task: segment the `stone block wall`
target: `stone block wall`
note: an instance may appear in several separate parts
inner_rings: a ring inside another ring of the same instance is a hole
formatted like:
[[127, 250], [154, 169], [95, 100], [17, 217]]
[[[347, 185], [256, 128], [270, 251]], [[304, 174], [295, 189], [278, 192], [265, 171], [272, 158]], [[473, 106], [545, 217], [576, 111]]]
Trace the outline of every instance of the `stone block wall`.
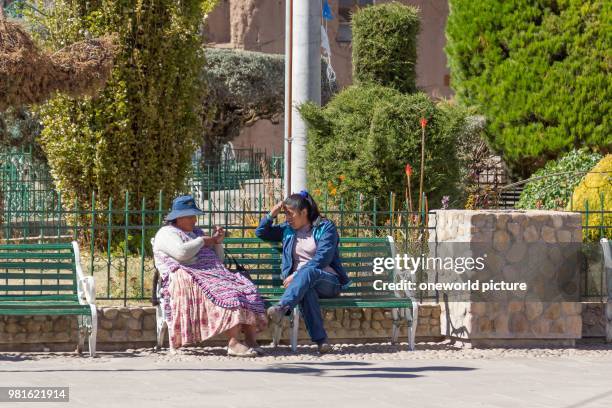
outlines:
[[[74, 351], [78, 339], [76, 318], [71, 316], [0, 316], [0, 351]], [[152, 347], [156, 342], [155, 323], [155, 307], [107, 307], [98, 309], [98, 350], [122, 350], [141, 347]], [[351, 310], [337, 309], [325, 311], [324, 316], [328, 333], [333, 341], [358, 343], [369, 342], [389, 342], [392, 321], [390, 311], [383, 309], [355, 309]], [[514, 313], [524, 312], [527, 320], [517, 319], [510, 320], [492, 306], [475, 304], [470, 311], [470, 315], [485, 332], [521, 331], [528, 326], [529, 319], [540, 317], [561, 315], [564, 307], [568, 309], [569, 305], [562, 306], [560, 311], [556, 306], [540, 307], [513, 305]], [[438, 341], [444, 338], [442, 332], [452, 332], [451, 328], [441, 328], [441, 322], [445, 325], [449, 322], [445, 316], [441, 316], [441, 307], [437, 305], [420, 305], [417, 329], [417, 341]], [[581, 304], [582, 318], [582, 337], [605, 337], [605, 304], [592, 302]], [[536, 326], [535, 330], [555, 331], [565, 327], [564, 321], [553, 319], [553, 324]], [[300, 341], [307, 342], [308, 336], [302, 321], [299, 334]], [[267, 330], [258, 337], [265, 343], [271, 340], [271, 333]], [[213, 339], [205, 344], [224, 344], [224, 339]], [[400, 331], [400, 341], [406, 341], [406, 327]], [[577, 321], [573, 309], [563, 312], [574, 317], [573, 322]], [[284, 331], [282, 340], [287, 341], [288, 332]], [[452, 335], [459, 336], [460, 332]]]
[[[73, 351], [78, 341], [77, 322], [75, 316], [0, 316], [0, 351], [16, 350], [29, 351]], [[98, 327], [97, 346], [98, 350], [122, 350], [141, 347], [150, 347], [156, 344], [155, 307], [104, 307], [98, 309]], [[356, 343], [389, 341], [392, 326], [391, 311], [384, 309], [335, 309], [323, 311], [325, 322], [330, 340]], [[440, 340], [440, 307], [436, 305], [424, 305], [420, 307], [417, 331], [417, 341]], [[301, 320], [299, 335], [301, 342], [310, 340]], [[258, 336], [263, 343], [271, 341], [271, 331], [267, 330]], [[211, 339], [205, 343], [210, 345], [223, 344], [227, 341], [222, 337]], [[407, 332], [404, 326], [400, 332], [400, 341], [407, 341]], [[286, 328], [283, 334], [283, 341], [288, 341], [288, 324], [284, 324]]]
[[593, 337], [605, 337], [606, 331], [606, 314], [605, 312], [606, 304], [598, 302], [584, 302], [582, 305], [582, 335], [584, 338]]
[[[458, 301], [443, 303], [441, 321], [442, 335], [462, 339], [476, 346], [531, 344], [548, 344], [571, 345], [582, 335], [582, 307], [579, 302], [578, 259], [577, 252], [582, 239], [580, 213], [545, 211], [486, 210], [438, 210], [429, 218], [430, 236], [430, 250], [433, 246], [449, 248], [449, 253], [458, 246], [477, 248], [487, 254], [486, 269], [475, 275], [485, 282], [490, 279], [514, 282], [528, 280], [529, 293], [520, 299], [501, 292], [493, 293], [486, 299], [479, 293], [468, 292]], [[554, 297], [558, 287], [574, 295], [575, 301], [570, 301], [562, 296]], [[435, 243], [446, 243], [445, 247]]]

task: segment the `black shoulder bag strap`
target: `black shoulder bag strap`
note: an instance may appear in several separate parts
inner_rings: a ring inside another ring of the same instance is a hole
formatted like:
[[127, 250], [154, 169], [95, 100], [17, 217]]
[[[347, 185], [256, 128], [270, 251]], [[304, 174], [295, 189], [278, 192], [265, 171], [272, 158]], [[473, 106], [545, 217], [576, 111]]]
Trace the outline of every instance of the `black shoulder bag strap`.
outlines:
[[235, 266], [234, 270], [231, 266], [229, 270], [235, 273], [238, 273], [245, 277], [251, 281], [252, 281], [250, 274], [246, 268], [241, 264], [237, 261], [235, 257], [227, 251], [225, 247], [223, 249], [226, 257], [231, 260], [232, 264], [233, 262]]

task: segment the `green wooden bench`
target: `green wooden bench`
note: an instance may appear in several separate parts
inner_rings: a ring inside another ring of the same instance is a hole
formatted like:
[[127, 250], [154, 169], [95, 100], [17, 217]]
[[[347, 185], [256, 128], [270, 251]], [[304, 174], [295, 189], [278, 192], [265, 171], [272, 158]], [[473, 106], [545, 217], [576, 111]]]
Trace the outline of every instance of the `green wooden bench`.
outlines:
[[[396, 253], [393, 237], [385, 238], [341, 238], [339, 247], [341, 262], [354, 283], [337, 298], [319, 300], [321, 308], [391, 308], [393, 319], [391, 342], [397, 342], [401, 324], [405, 322], [408, 327], [408, 340], [410, 349], [414, 350], [418, 309], [418, 305], [412, 294], [404, 291], [376, 291], [373, 286], [375, 279], [390, 282], [398, 281], [402, 273], [398, 270], [387, 270], [382, 274], [373, 274], [373, 258], [378, 257], [395, 257]], [[280, 277], [281, 255], [281, 245], [264, 242], [258, 238], [226, 238], [223, 243], [226, 250], [231, 255], [248, 270], [266, 302], [266, 308], [278, 301], [284, 290]], [[296, 351], [299, 322], [299, 309], [295, 308], [290, 319], [292, 349]], [[276, 326], [273, 330], [273, 344], [278, 345], [282, 328]], [[231, 267], [231, 261], [226, 258], [227, 267]], [[403, 276], [405, 280], [410, 276]]]
[[95, 284], [92, 276], [84, 276], [79, 261], [79, 248], [76, 242], [70, 243], [46, 244], [26, 244], [0, 245], [0, 315], [68, 315], [77, 316], [79, 340], [76, 350], [80, 353], [83, 349], [84, 338], [88, 336], [90, 356], [95, 357], [96, 347], [97, 317], [95, 302]]

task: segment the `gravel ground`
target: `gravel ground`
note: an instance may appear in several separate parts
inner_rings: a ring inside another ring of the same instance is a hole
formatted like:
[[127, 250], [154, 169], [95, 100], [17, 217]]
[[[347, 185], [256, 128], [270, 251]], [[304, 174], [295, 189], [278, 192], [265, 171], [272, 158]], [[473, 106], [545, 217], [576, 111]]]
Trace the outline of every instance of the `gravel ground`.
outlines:
[[281, 346], [275, 349], [269, 346], [264, 346], [265, 355], [255, 358], [243, 359], [226, 356], [225, 347], [189, 347], [173, 352], [167, 349], [156, 351], [152, 348], [129, 349], [125, 351], [109, 352], [98, 352], [95, 359], [88, 358], [87, 352], [80, 356], [74, 353], [60, 352], [8, 352], [0, 353], [0, 361], [28, 361], [50, 360], [61, 362], [66, 361], [77, 364], [91, 364], [106, 362], [118, 358], [144, 358], [151, 362], [180, 362], [217, 361], [225, 360], [262, 362], [297, 361], [364, 360], [370, 361], [391, 360], [466, 360], [520, 358], [540, 359], [559, 358], [583, 358], [587, 359], [612, 358], [612, 345], [601, 342], [583, 342], [572, 348], [565, 347], [553, 348], [499, 348], [475, 349], [454, 344], [448, 341], [433, 343], [419, 343], [415, 352], [409, 352], [406, 342], [395, 346], [389, 343], [336, 344], [333, 352], [319, 357], [315, 346], [300, 345], [297, 353], [292, 353], [288, 346]]

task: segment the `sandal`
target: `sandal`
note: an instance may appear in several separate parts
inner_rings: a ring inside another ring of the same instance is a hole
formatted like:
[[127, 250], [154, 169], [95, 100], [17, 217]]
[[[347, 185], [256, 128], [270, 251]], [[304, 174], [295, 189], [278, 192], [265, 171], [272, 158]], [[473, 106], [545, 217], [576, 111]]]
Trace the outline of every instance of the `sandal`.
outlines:
[[261, 356], [265, 354], [265, 352], [263, 348], [259, 346], [255, 346], [250, 348], [256, 352], [258, 356]]
[[256, 357], [258, 354], [254, 349], [249, 347], [247, 350], [242, 352], [233, 350], [232, 348], [228, 346], [227, 349], [227, 354], [228, 356], [241, 357]]
[[263, 348], [256, 342], [253, 344], [245, 343], [246, 346], [252, 349], [260, 356], [265, 354], [265, 352]]

